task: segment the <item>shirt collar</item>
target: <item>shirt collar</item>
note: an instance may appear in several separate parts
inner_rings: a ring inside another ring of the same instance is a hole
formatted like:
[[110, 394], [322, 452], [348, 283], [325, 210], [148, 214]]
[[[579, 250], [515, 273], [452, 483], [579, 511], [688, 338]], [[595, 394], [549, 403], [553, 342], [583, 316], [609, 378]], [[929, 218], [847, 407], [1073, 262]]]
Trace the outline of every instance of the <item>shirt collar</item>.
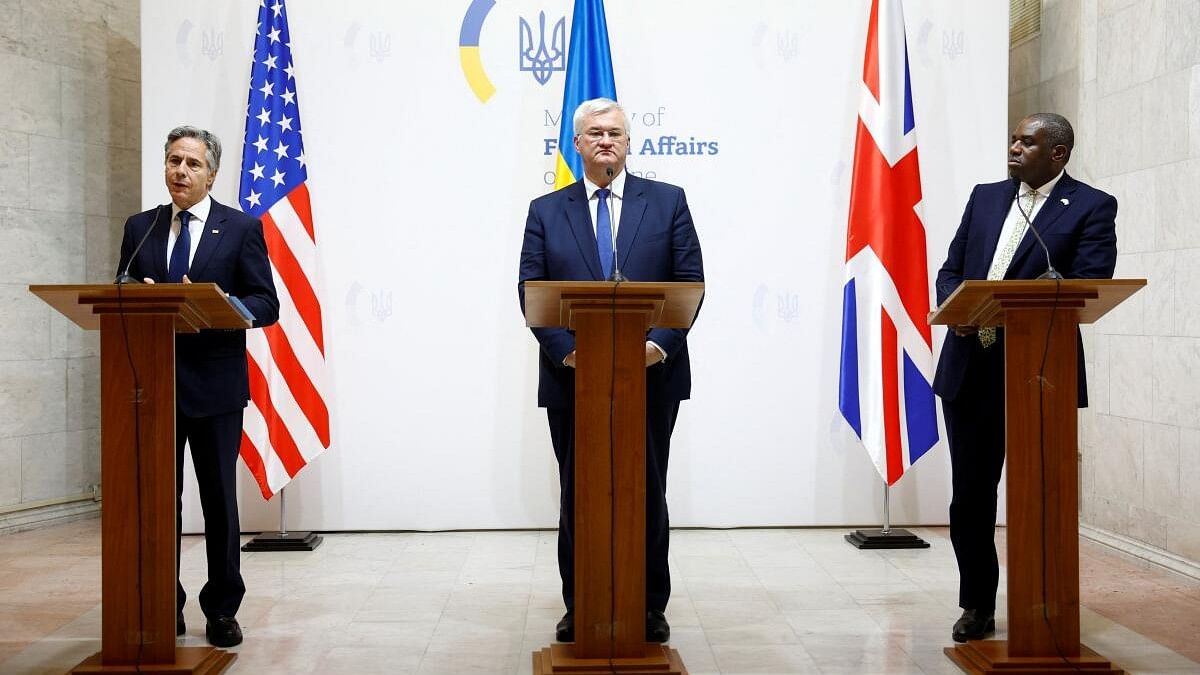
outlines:
[[[615, 176], [614, 176], [608, 187], [611, 191], [612, 196], [621, 199], [622, 197], [626, 174], [623, 170]], [[589, 200], [593, 198], [596, 192], [600, 187], [591, 181], [585, 174], [583, 181], [585, 186], [586, 194]]]
[[[1051, 193], [1065, 172], [1065, 168], [1052, 179], [1045, 184], [1035, 190], [1043, 200], [1048, 199]], [[1018, 195], [1023, 195], [1034, 189], [1023, 181], [1021, 181]]]
[[[192, 222], [207, 222], [211, 208], [212, 200], [210, 195], [206, 194], [204, 198], [186, 210], [192, 215]], [[178, 219], [178, 215], [182, 210], [172, 201], [172, 220]]]

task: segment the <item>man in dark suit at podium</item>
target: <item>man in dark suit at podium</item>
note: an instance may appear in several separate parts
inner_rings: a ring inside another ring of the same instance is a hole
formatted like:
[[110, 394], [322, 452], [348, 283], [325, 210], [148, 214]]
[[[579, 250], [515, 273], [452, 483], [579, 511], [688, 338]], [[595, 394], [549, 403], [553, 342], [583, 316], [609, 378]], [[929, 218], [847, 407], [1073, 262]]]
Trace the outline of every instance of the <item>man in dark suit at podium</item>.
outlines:
[[[518, 290], [524, 308], [523, 283], [532, 280], [605, 280], [612, 272], [615, 257], [623, 274], [631, 281], [703, 281], [701, 249], [682, 188], [630, 175], [624, 170], [629, 147], [628, 119], [623, 108], [609, 98], [582, 102], [574, 114], [574, 146], [582, 158], [585, 176], [573, 184], [531, 201], [521, 253]], [[671, 634], [664, 613], [671, 590], [667, 559], [669, 526], [665, 493], [670, 439], [681, 401], [690, 397], [690, 365], [685, 330], [656, 328], [648, 332], [646, 345], [647, 567], [647, 641], [666, 642]], [[566, 613], [556, 628], [556, 638], [565, 642], [574, 640], [574, 395], [575, 335], [565, 328], [533, 328], [540, 347], [538, 406], [546, 407], [553, 447], [559, 464], [561, 493], [558, 556]]]
[[[207, 330], [176, 336], [176, 440], [177, 518], [181, 521], [184, 446], [190, 444], [204, 517], [208, 580], [198, 597], [207, 620], [206, 637], [216, 647], [229, 647], [242, 643], [242, 631], [235, 617], [246, 589], [240, 571], [240, 528], [237, 508], [235, 470], [239, 452], [243, 414], [249, 395], [245, 330]], [[241, 301], [253, 316], [255, 328], [276, 323], [279, 307], [260, 220], [216, 202], [208, 195], [219, 168], [221, 145], [215, 134], [185, 125], [169, 132], [165, 149], [165, 182], [173, 203], [131, 216], [126, 222], [119, 268], [146, 282], [212, 282]], [[182, 609], [187, 595], [177, 580], [177, 635], [186, 631]]]
[[[1038, 113], [1021, 120], [1012, 134], [1008, 165], [1011, 180], [975, 186], [936, 282], [938, 304], [943, 303], [962, 281], [972, 279], [1034, 279], [1047, 272], [1047, 254], [1028, 228], [1035, 228], [1045, 242], [1053, 266], [1066, 278], [1112, 278], [1116, 260], [1116, 198], [1072, 178], [1064, 171], [1075, 141], [1071, 124], [1058, 114]], [[955, 327], [943, 344], [934, 383], [935, 392], [942, 398], [952, 467], [951, 537], [960, 573], [959, 606], [965, 611], [952, 628], [952, 638], [958, 642], [982, 638], [995, 631], [994, 614], [998, 581], [998, 560], [994, 540], [998, 487], [1005, 454], [1004, 329]], [[1086, 407], [1087, 399], [1082, 341], [1078, 352], [1079, 406]]]

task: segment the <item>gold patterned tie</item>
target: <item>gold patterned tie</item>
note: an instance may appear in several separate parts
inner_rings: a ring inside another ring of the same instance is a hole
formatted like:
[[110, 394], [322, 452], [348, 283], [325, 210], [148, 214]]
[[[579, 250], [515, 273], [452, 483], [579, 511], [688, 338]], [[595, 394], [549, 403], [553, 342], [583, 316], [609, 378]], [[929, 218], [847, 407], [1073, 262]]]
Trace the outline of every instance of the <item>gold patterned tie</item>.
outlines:
[[[1016, 250], [1024, 236], [1028, 226], [1024, 215], [1017, 213], [1017, 222], [1010, 236], [1001, 250], [999, 255], [995, 257], [987, 275], [987, 280], [999, 280], [1003, 279], [1011, 262]], [[1021, 203], [1018, 209], [1032, 218], [1033, 210], [1039, 192], [1030, 190], [1020, 196]], [[984, 349], [992, 346], [996, 341], [997, 335], [995, 327], [983, 327], [978, 330], [978, 338]]]

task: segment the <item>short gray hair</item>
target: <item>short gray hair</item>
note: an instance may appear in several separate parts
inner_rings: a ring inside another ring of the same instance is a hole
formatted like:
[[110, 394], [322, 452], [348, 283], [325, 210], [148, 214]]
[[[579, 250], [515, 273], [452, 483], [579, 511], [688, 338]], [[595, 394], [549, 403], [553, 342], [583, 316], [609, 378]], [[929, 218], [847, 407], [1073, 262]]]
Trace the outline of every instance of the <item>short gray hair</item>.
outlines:
[[1046, 139], [1050, 144], [1051, 148], [1058, 145], [1064, 145], [1067, 149], [1067, 158], [1069, 158], [1074, 146], [1074, 132], [1071, 124], [1064, 116], [1053, 113], [1034, 113], [1025, 118], [1040, 122], [1046, 133]]
[[169, 153], [171, 144], [182, 138], [192, 138], [203, 142], [206, 147], [206, 158], [211, 172], [218, 172], [221, 156], [221, 142], [216, 135], [206, 130], [197, 127], [184, 125], [176, 127], [169, 132], [164, 147], [164, 158]]
[[629, 131], [628, 117], [623, 107], [614, 100], [607, 98], [596, 98], [582, 102], [576, 109], [573, 116], [573, 124], [574, 134], [577, 135], [581, 133], [587, 117], [608, 112], [615, 109], [621, 113], [624, 129], [628, 137]]

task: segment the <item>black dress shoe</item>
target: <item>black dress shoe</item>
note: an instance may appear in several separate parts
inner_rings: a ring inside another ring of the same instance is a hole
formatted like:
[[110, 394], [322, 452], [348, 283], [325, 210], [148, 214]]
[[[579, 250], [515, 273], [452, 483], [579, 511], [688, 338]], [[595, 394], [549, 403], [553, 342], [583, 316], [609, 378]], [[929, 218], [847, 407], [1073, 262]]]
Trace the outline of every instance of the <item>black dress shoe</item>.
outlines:
[[953, 626], [952, 637], [955, 642], [963, 643], [969, 640], [978, 640], [995, 632], [994, 612], [983, 612], [967, 608]]
[[556, 626], [556, 641], [565, 643], [574, 642], [574, 629], [573, 610], [568, 610]]
[[183, 612], [179, 611], [177, 614], [176, 636], [183, 636], [186, 632], [186, 625]]
[[215, 647], [230, 648], [243, 642], [243, 633], [235, 617], [221, 617], [213, 621], [209, 621], [206, 626], [206, 636], [209, 643]]
[[670, 640], [670, 628], [663, 612], [654, 610], [647, 611], [646, 624], [646, 638], [647, 642], [664, 643]]

